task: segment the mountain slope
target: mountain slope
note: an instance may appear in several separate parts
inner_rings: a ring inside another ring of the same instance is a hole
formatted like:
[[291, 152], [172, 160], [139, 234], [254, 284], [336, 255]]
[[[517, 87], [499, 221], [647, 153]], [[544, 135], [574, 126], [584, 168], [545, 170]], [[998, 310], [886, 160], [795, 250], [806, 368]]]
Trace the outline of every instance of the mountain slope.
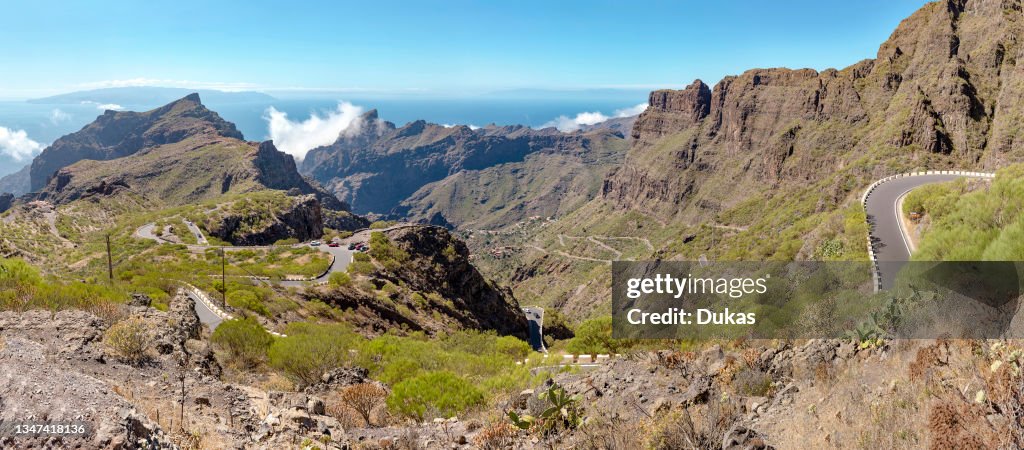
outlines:
[[12, 173], [0, 178], [0, 193], [8, 193], [19, 196], [30, 191], [30, 165], [26, 165], [26, 166], [14, 173]]
[[529, 154], [521, 161], [505, 163], [478, 170], [463, 170], [420, 188], [391, 212], [393, 216], [407, 220], [461, 228], [498, 229], [535, 216], [548, 217], [568, 214], [599, 194], [604, 177], [621, 162], [628, 144], [618, 135], [602, 132], [589, 134], [586, 143], [573, 150], [545, 149]]
[[62, 137], [41, 152], [33, 161], [30, 172], [32, 192], [41, 189], [57, 170], [84, 159], [99, 160], [108, 160], [131, 155], [145, 148], [178, 143], [192, 137], [200, 137], [207, 140], [226, 138], [243, 139], [242, 134], [229, 122], [225, 121], [216, 113], [205, 108], [202, 104], [198, 94], [190, 94], [184, 98], [148, 112], [118, 112], [109, 110], [78, 132]]
[[211, 199], [222, 195], [268, 189], [288, 191], [294, 194], [313, 194], [327, 208], [343, 210], [345, 205], [298, 174], [293, 158], [275, 148], [271, 142], [257, 143], [244, 141], [234, 126], [203, 106], [195, 93], [168, 105], [145, 113], [109, 111], [78, 132], [61, 138], [41, 153], [32, 164], [33, 183], [51, 168], [57, 167], [33, 198], [64, 204], [92, 194], [108, 195], [119, 190], [127, 190], [165, 205], [183, 205]]
[[[554, 129], [535, 130], [520, 126], [497, 127], [491, 126], [475, 130], [465, 126], [449, 127], [418, 121], [399, 127], [380, 119], [374, 110], [362, 117], [358, 130], [344, 134], [332, 145], [311, 150], [302, 164], [301, 171], [319, 181], [359, 212], [385, 214], [405, 218], [457, 225], [468, 221], [482, 212], [494, 212], [493, 208], [521, 209], [523, 214], [511, 214], [495, 223], [507, 223], [518, 219], [532, 209], [549, 214], [559, 211], [559, 206], [534, 207], [526, 204], [508, 203], [511, 198], [546, 197], [541, 203], [558, 203], [559, 190], [590, 191], [591, 186], [578, 186], [571, 174], [587, 173], [586, 177], [601, 177], [609, 162], [615, 162], [624, 148], [622, 135], [605, 129], [584, 133], [562, 133]], [[560, 165], [569, 171], [562, 179], [551, 183], [547, 174], [540, 176], [546, 168]], [[500, 201], [478, 207], [494, 193]]]
[[1024, 49], [1018, 42], [1024, 20], [1020, 1], [972, 0], [930, 2], [904, 21], [879, 48], [877, 59], [862, 61], [841, 70], [756, 69], [725, 78], [712, 88], [698, 80], [685, 89], [652, 91], [648, 109], [637, 119], [631, 134], [634, 141], [622, 165], [604, 180], [600, 197], [563, 218], [523, 237], [496, 243], [493, 236], [470, 244], [477, 251], [496, 245], [512, 245], [519, 249], [514, 260], [478, 259], [484, 271], [512, 283], [519, 298], [555, 305], [579, 318], [603, 310], [608, 294], [606, 261], [624, 258], [697, 259], [701, 254], [712, 259], [750, 260], [773, 259], [858, 259], [866, 257], [864, 215], [856, 200], [863, 187], [876, 179], [904, 171], [956, 168], [990, 170], [1024, 158], [1020, 129], [1024, 116], [1018, 100], [1024, 92], [1024, 65], [1017, 64]]

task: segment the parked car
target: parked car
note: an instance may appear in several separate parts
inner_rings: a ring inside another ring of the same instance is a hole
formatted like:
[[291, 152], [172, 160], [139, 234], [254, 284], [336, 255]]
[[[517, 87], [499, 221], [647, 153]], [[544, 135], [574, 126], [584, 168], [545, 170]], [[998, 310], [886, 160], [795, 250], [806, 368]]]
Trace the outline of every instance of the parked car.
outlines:
[[321, 241], [317, 240], [311, 241], [309, 245], [313, 247], [319, 246], [322, 244]]
[[328, 246], [333, 248], [336, 247], [340, 247], [340, 244], [336, 242], [332, 242], [328, 244]]
[[357, 246], [357, 244], [355, 243], [350, 243], [348, 247], [348, 250], [355, 250]]

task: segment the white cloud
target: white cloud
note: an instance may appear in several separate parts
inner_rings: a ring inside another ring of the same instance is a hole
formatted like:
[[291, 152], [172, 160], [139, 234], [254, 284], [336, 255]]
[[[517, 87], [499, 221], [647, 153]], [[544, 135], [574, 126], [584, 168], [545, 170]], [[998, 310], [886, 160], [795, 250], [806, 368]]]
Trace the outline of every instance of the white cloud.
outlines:
[[569, 132], [578, 130], [581, 126], [588, 125], [593, 125], [607, 120], [610, 118], [599, 112], [583, 112], [578, 114], [573, 118], [562, 115], [542, 125], [542, 128], [554, 127], [563, 132]]
[[50, 120], [54, 125], [70, 120], [71, 116], [67, 113], [58, 108], [51, 111]]
[[301, 161], [310, 150], [316, 147], [332, 144], [343, 134], [350, 135], [358, 132], [362, 125], [361, 116], [363, 112], [363, 108], [347, 102], [340, 102], [336, 110], [328, 112], [325, 117], [314, 113], [307, 119], [301, 122], [289, 120], [287, 114], [272, 107], [267, 110], [264, 117], [268, 122], [269, 135], [277, 148]]
[[160, 79], [140, 77], [138, 78], [115, 80], [105, 80], [80, 84], [79, 86], [84, 89], [94, 89], [120, 87], [170, 87], [192, 89], [208, 89], [232, 92], [237, 91], [251, 90], [261, 88], [257, 84], [241, 82], [217, 82], [186, 80]]
[[638, 115], [642, 113], [647, 109], [648, 105], [647, 103], [642, 103], [636, 105], [632, 107], [620, 109], [615, 111], [615, 116], [620, 118], [623, 117], [628, 117]]
[[18, 161], [22, 161], [33, 156], [43, 149], [43, 145], [29, 138], [26, 131], [22, 130], [14, 130], [0, 126], [0, 153], [8, 156]]
[[110, 110], [119, 111], [124, 109], [124, 107], [118, 104], [109, 103], [103, 104], [97, 102], [91, 101], [82, 101], [81, 104], [88, 105], [94, 105], [98, 110], [103, 111]]
[[[471, 124], [467, 124], [466, 126], [475, 131], [481, 128], [482, 127]], [[459, 126], [459, 124], [451, 124], [447, 123], [441, 125], [446, 128], [451, 128], [457, 126]]]
[[648, 106], [645, 102], [631, 107], [620, 109], [615, 111], [613, 116], [607, 116], [600, 112], [581, 112], [572, 118], [562, 115], [554, 119], [543, 124], [540, 128], [554, 127], [563, 132], [570, 132], [578, 130], [583, 126], [594, 125], [615, 118], [621, 118], [633, 116], [642, 113]]

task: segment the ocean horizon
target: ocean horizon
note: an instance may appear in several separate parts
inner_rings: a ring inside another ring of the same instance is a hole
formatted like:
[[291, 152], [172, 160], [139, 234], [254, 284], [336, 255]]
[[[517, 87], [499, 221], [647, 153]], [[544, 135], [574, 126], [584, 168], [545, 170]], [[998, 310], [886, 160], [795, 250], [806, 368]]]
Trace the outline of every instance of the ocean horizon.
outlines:
[[[206, 106], [237, 126], [247, 140], [258, 141], [270, 139], [266, 112], [272, 107], [287, 114], [291, 121], [304, 121], [314, 114], [324, 116], [337, 109], [339, 103], [348, 102], [365, 110], [377, 109], [381, 119], [392, 122], [399, 126], [418, 120], [441, 124], [483, 126], [493, 123], [499, 125], [523, 125], [537, 128], [561, 116], [573, 117], [582, 112], [599, 112], [612, 117], [616, 111], [646, 102], [646, 96], [638, 93], [604, 98], [543, 98], [535, 95], [528, 98], [376, 98], [356, 97], [331, 99], [323, 98], [288, 98], [269, 101], [220, 103], [203, 100]], [[12, 130], [24, 130], [29, 138], [45, 147], [60, 137], [79, 130], [103, 114], [105, 107], [113, 106], [93, 103], [34, 103], [27, 101], [0, 101], [0, 126]], [[15, 172], [31, 162], [31, 158], [16, 160], [6, 155], [0, 155], [0, 176]], [[116, 106], [122, 110], [145, 111], [161, 106], [160, 104], [125, 104]]]

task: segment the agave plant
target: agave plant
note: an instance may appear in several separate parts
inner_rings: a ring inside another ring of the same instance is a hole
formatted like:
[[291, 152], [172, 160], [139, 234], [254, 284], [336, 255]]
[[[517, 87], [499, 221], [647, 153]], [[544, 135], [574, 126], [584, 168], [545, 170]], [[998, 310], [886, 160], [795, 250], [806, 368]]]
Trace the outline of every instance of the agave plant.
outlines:
[[515, 411], [509, 411], [508, 414], [514, 426], [524, 430], [537, 429], [544, 434], [548, 434], [566, 429], [572, 429], [582, 424], [584, 419], [580, 405], [580, 395], [569, 395], [564, 388], [557, 384], [553, 384], [548, 390], [540, 394], [540, 398], [548, 401], [551, 405], [537, 417], [526, 415], [519, 416]]

